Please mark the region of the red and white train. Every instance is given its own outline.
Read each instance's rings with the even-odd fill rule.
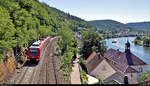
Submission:
[[[49,42],[51,37],[48,37],[44,38],[39,38],[41,39],[35,42],[28,48],[27,55],[27,59],[28,61],[32,59],[35,59],[36,61],[40,61],[41,56],[42,58],[43,53],[45,50],[45,49]]]

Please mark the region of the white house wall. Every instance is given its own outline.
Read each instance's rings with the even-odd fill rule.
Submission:
[[[134,79],[134,80],[138,81],[138,76],[137,78],[138,74],[136,73],[127,73],[127,76]],[[132,78],[131,76],[132,74]]]
[[[145,73],[147,70],[147,65],[139,65],[135,66],[130,66],[139,72],[137,75],[137,80],[139,80],[139,75],[140,77],[141,73]],[[140,72],[140,68],[142,68],[142,72]]]

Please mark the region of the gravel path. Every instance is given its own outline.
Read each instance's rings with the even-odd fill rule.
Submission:
[[[71,84],[81,84],[80,76],[79,67],[79,55],[77,53],[77,59],[76,57],[75,61],[73,61],[74,64],[72,68],[73,72],[71,74]]]

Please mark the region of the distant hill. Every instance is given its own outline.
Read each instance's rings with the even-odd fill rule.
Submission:
[[[150,30],[150,22],[136,22],[134,23],[129,23],[125,24],[132,28],[134,29],[141,30]]]
[[[88,21],[89,24],[96,27],[97,29],[101,29],[114,30],[127,30],[132,29],[125,24],[121,23],[117,21],[111,20],[94,20],[92,21]]]

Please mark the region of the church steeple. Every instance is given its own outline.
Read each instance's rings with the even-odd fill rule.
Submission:
[[[130,44],[128,40],[127,39],[127,43],[125,43],[125,52],[130,52]]]

